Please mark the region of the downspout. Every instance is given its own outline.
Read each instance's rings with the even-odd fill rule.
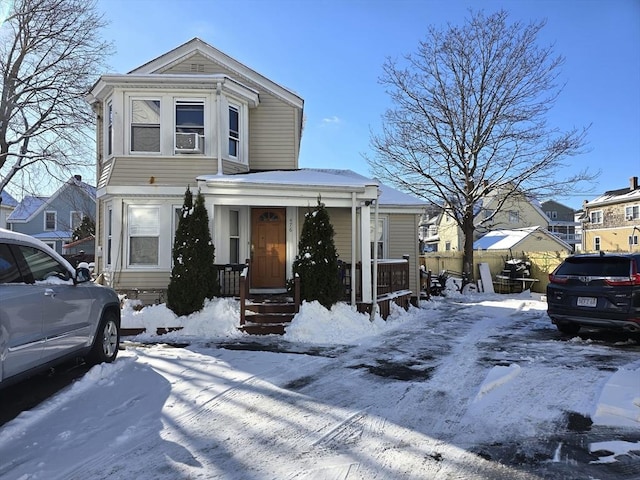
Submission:
[[[372,306],[370,314],[370,320],[374,321],[378,306],[377,299],[377,286],[378,264],[378,216],[379,212],[378,205],[378,201],[376,198],[375,202],[374,219],[373,240],[374,251],[372,281],[373,286],[372,289]]]
[[[352,194],[351,221],[352,230],[351,251],[351,278],[350,282],[351,290],[351,305],[356,307],[356,263],[357,247],[356,243],[357,239],[357,228],[356,221],[357,223],[356,210],[356,193],[355,190]]]
[[[222,147],[223,132],[222,123],[222,111],[221,98],[222,82],[218,81],[216,85],[216,97],[217,119],[217,138],[217,157],[218,161],[217,170],[217,175],[223,175]]]

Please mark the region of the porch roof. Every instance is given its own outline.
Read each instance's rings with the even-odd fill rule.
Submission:
[[[241,188],[254,188],[301,189],[307,192],[309,196],[315,197],[320,193],[331,191],[338,192],[356,192],[359,199],[378,199],[380,206],[389,207],[412,207],[423,208],[427,203],[412,196],[382,184],[378,180],[368,178],[348,169],[309,169],[268,171],[231,175],[202,175],[196,178],[210,187],[223,186]]]

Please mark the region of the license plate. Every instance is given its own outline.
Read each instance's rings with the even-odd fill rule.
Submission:
[[[590,307],[596,307],[597,305],[597,298],[591,297],[578,297],[577,302],[577,306]]]

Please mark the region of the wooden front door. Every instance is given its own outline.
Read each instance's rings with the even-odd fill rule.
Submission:
[[[251,288],[285,288],[286,282],[286,208],[256,208],[252,210],[251,271]]]

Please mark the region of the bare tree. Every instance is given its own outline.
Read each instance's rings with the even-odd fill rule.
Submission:
[[[541,48],[536,44],[537,36],[546,23],[508,24],[505,10],[488,16],[473,12],[462,27],[448,26],[445,32],[430,28],[426,39],[420,43],[416,53],[405,57],[405,66],[387,58],[380,80],[390,96],[393,106],[384,113],[382,133],[370,136],[374,157],[367,159],[375,175],[401,188],[438,205],[456,222],[464,236],[463,272],[472,277],[475,209],[488,194],[500,192],[500,200],[483,222],[489,222],[507,201],[518,196],[542,197],[575,190],[580,182],[587,184],[594,176],[583,170],[563,179],[556,178],[566,166],[565,161],[581,152],[585,145],[586,127],[565,132],[548,126],[546,118],[562,89],[557,79],[564,59],[553,54],[551,47]]]
[[[84,97],[105,67],[105,58],[112,53],[112,45],[101,40],[99,35],[106,23],[97,11],[95,0],[15,0],[8,17],[0,27],[0,73],[1,77],[0,116],[0,192],[12,181],[16,182],[19,178],[23,185],[48,183],[53,179],[65,181],[78,170],[93,164],[95,157],[95,142],[90,127],[94,121],[93,115]]]

